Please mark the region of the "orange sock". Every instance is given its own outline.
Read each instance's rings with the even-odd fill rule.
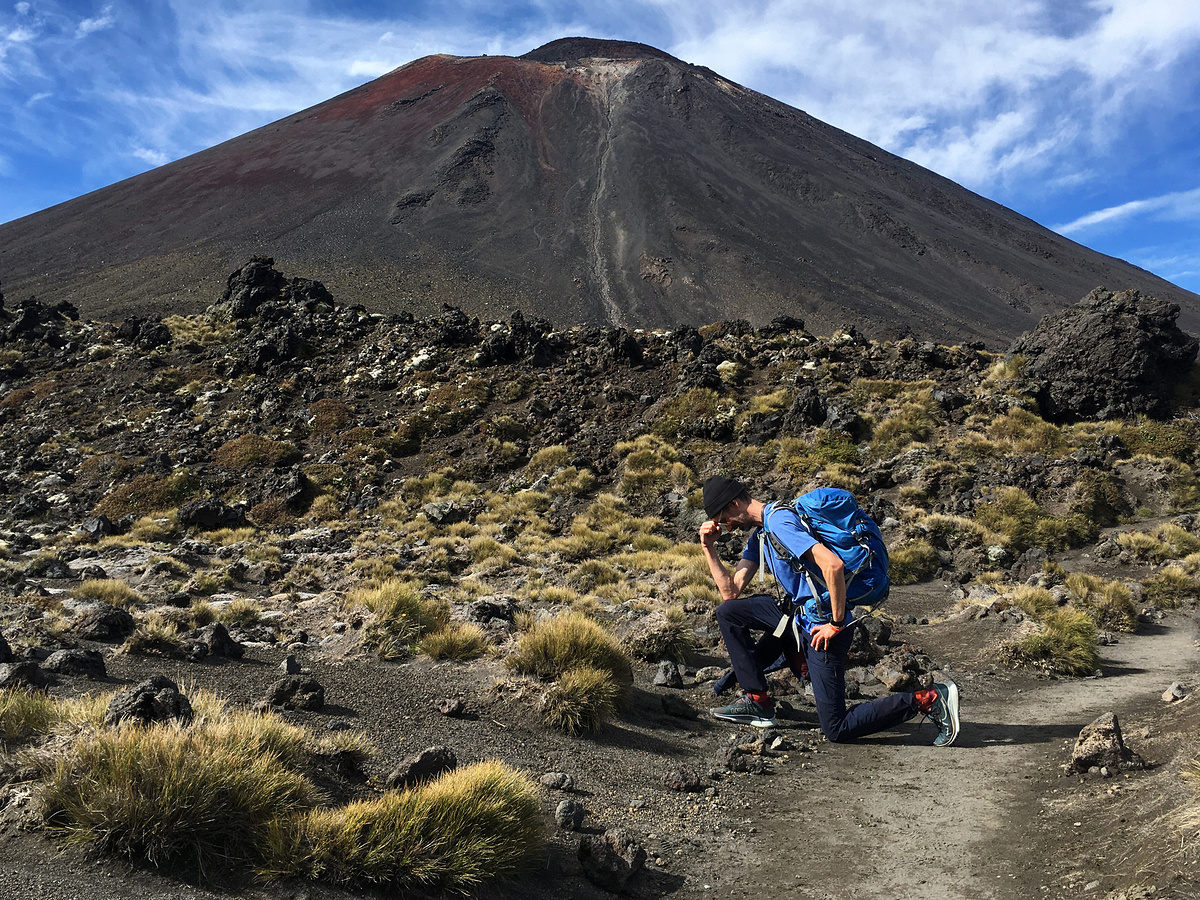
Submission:
[[[929,713],[932,708],[937,696],[937,691],[933,689],[917,690],[914,695],[917,705],[921,712]]]
[[[771,705],[771,696],[767,693],[751,692],[747,690],[747,696],[753,701],[761,706],[765,707]]]

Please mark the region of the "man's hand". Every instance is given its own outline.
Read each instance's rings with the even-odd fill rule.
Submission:
[[[811,646],[818,651],[823,651],[827,649],[829,644],[842,630],[831,623],[826,623],[813,629],[811,632],[812,639]]]
[[[701,525],[699,530],[700,540],[703,550],[710,551],[714,549],[721,534],[721,528],[714,520],[707,520]]]

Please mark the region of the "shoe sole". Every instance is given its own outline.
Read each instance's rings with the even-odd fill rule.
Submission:
[[[959,712],[959,693],[956,683],[950,681],[946,685],[945,707],[950,719],[951,731],[949,738],[941,744],[937,744],[938,747],[945,747],[951,745],[958,736],[961,726]]]
[[[759,728],[775,727],[778,724],[776,718],[765,718],[757,716],[745,715],[732,715],[719,712],[719,708],[711,708],[709,711],[712,716],[717,719],[734,723],[749,725]]]

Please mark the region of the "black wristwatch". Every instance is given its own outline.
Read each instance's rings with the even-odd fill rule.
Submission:
[[[840,630],[845,627],[845,619],[843,616],[843,619],[839,621],[831,618],[830,623]]]

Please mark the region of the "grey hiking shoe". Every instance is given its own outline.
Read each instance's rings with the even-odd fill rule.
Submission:
[[[709,713],[716,718],[741,724],[746,724],[761,728],[774,727],[777,723],[774,713],[774,703],[767,706],[761,705],[753,700],[748,696],[744,696],[739,700],[729,706],[710,708]]]
[[[937,727],[939,731],[933,742],[934,747],[945,747],[953,743],[960,731],[959,703],[959,692],[956,684],[952,681],[938,684],[933,685],[936,695],[932,708],[927,714]]]

